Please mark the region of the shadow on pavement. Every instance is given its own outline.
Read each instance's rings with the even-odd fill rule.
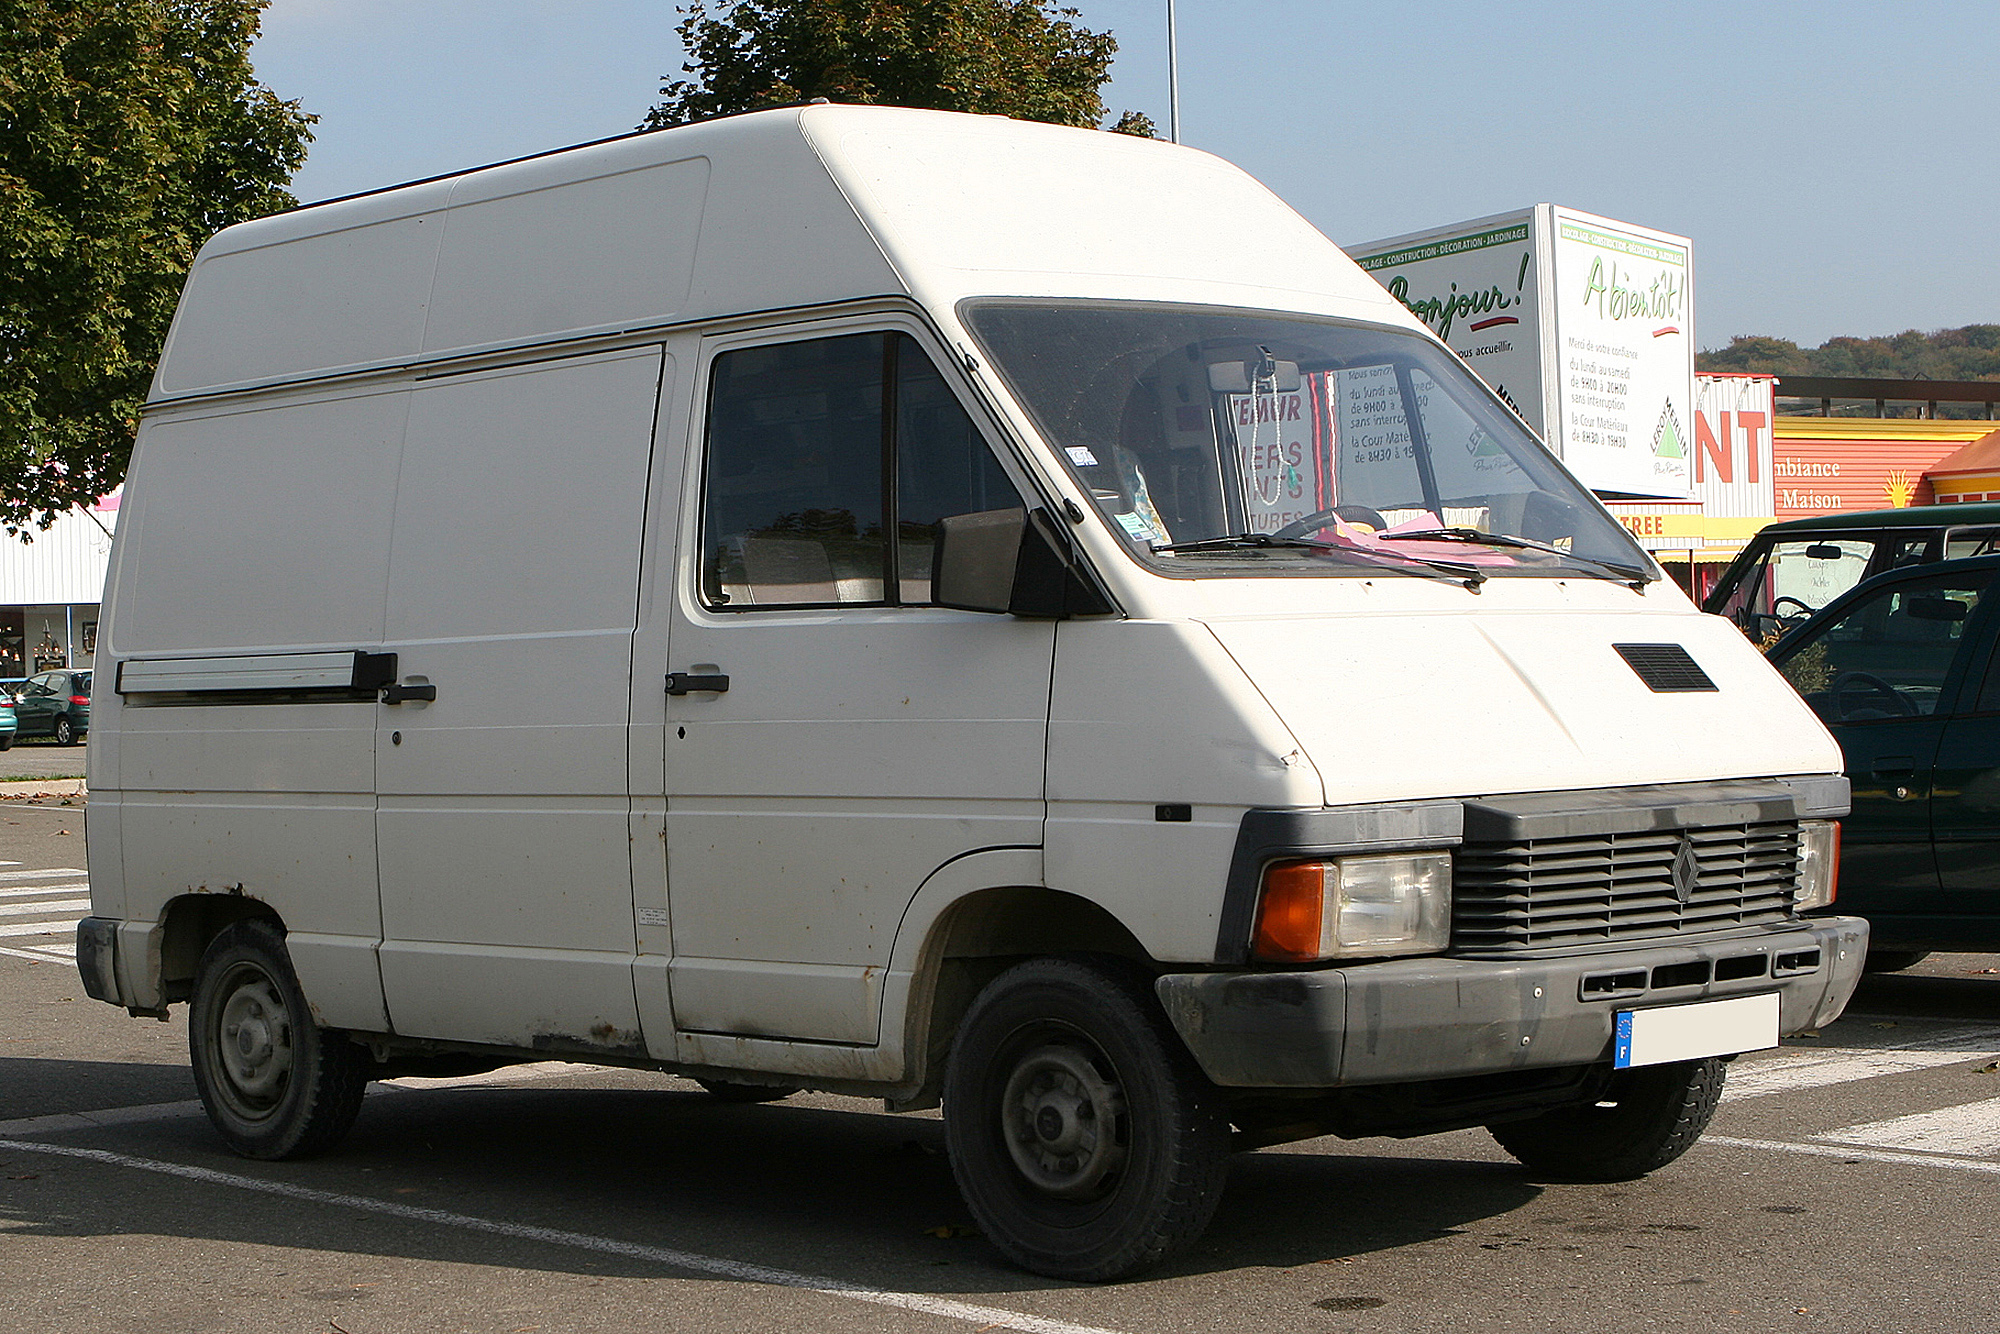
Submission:
[[[197,1096],[192,1076],[185,1064],[177,1065],[81,1061],[26,1057],[0,1057],[0,1122],[65,1113],[93,1111],[179,1101]]]
[[[2000,954],[1935,954],[1906,972],[1865,974],[1848,1008],[1850,1013],[1891,1015],[1982,1022],[2000,1022]]]
[[[1069,1287],[1011,1270],[971,1229],[944,1156],[941,1121],[793,1104],[727,1106],[699,1093],[672,1090],[485,1087],[371,1092],[352,1137],[331,1155],[310,1162],[254,1163],[228,1154],[199,1115],[42,1138],[371,1200],[601,1236],[924,1293],[975,1296]],[[55,1155],[0,1149],[0,1216],[13,1236],[162,1235],[571,1273],[669,1277],[681,1273],[654,1262],[296,1200]],[[1292,1265],[1400,1248],[1521,1207],[1541,1194],[1516,1167],[1488,1162],[1271,1151],[1237,1158],[1219,1216],[1197,1249],[1158,1277]],[[145,1098],[162,1101],[191,1093],[187,1084],[146,1083]],[[112,1079],[104,1068],[79,1068],[70,1077]]]

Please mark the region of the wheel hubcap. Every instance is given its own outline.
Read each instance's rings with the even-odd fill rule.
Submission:
[[[293,1066],[291,1020],[272,980],[260,973],[245,976],[229,995],[219,1014],[217,1051],[221,1070],[240,1109],[251,1114],[267,1111],[283,1097]]]
[[[1049,1044],[1030,1051],[1019,1061],[1007,1084],[1002,1103],[1004,1137],[1014,1164],[1038,1190],[1065,1199],[1087,1198],[1101,1193],[1117,1179],[1127,1157],[1120,1126],[1127,1107],[1119,1084],[1103,1075],[1085,1052],[1071,1045]]]

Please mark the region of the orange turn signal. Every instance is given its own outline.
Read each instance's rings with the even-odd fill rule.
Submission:
[[[1265,874],[1253,946],[1254,955],[1260,959],[1286,961],[1312,961],[1323,956],[1324,881],[1331,864],[1320,862],[1298,862],[1269,867]]]

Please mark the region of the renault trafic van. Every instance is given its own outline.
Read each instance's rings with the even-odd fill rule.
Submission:
[[[1130,1275],[1199,1235],[1216,1205],[1230,1149],[1319,1135],[1404,1136],[1482,1125],[1534,1169],[1616,1180],[1661,1168],[1700,1135],[1732,1057],[1834,1019],[1858,979],[1866,925],[1825,916],[1847,786],[1827,732],[1732,625],[1700,614],[1500,401],[1374,281],[1252,178],[1209,155],[1155,141],[984,117],[822,104],[639,135],[279,215],[221,232],[195,262],[144,414],[107,590],[89,782],[92,912],[77,957],[90,994],[145,1016],[188,1003],[192,1064],[210,1120],[238,1153],[280,1159],[336,1145],[375,1077],[551,1057],[682,1073],[738,1100],[816,1088],[944,1111],[952,1168],[983,1235],[1029,1270],[1083,1280]]]

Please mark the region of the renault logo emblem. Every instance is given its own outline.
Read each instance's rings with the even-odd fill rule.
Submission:
[[[1671,878],[1675,899],[1682,904],[1688,904],[1699,882],[1699,863],[1691,840],[1683,837],[1679,842],[1671,870]]]

